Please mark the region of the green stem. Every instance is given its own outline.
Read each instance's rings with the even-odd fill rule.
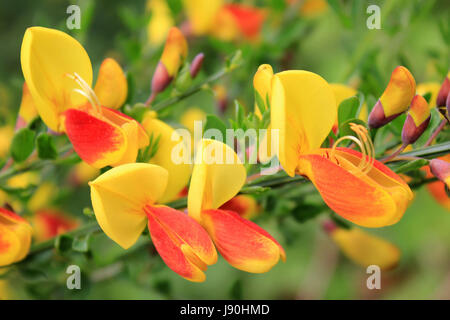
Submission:
[[[207,85],[219,79],[228,73],[232,72],[236,68],[240,65],[234,65],[228,68],[224,68],[216,73],[207,78],[202,82],[196,85],[184,92],[178,94],[172,97],[154,104],[151,107],[151,109],[158,112],[198,92]]]

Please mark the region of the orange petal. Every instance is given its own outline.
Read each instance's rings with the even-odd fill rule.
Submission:
[[[127,139],[124,130],[112,123],[93,116],[86,112],[74,109],[70,109],[65,112],[65,125],[67,136],[72,143],[77,154],[87,163],[94,167],[99,168],[116,163],[122,158],[127,147]]]
[[[128,91],[127,81],[123,71],[119,64],[113,58],[107,58],[101,64],[96,84],[94,90],[100,101],[101,105],[110,108],[116,109],[122,106],[126,99]]]
[[[357,168],[361,158],[361,153],[345,148],[338,148],[334,157],[330,155],[330,149],[320,149],[314,154],[310,154],[300,157],[299,168],[301,168],[300,173],[306,175],[315,185],[325,202],[331,209],[344,218],[356,224],[367,227],[381,227],[397,223],[403,215],[413,196],[412,192],[404,181],[380,162],[376,161],[370,170],[366,174]]]
[[[225,259],[234,267],[241,270],[253,273],[261,273],[269,271],[274,265],[278,263],[280,256],[284,262],[286,256],[284,250],[281,246],[271,235],[254,223],[241,217],[236,213],[231,211],[210,209],[202,211],[202,222],[215,243],[218,250]]]
[[[72,230],[78,226],[79,222],[73,218],[70,217],[61,212],[55,210],[49,209],[40,210],[35,213],[34,220],[34,226],[36,230],[36,238],[41,241],[49,239],[54,237],[62,233]]]
[[[10,211],[0,207],[0,267],[8,265],[22,260],[27,254],[29,250],[31,242],[32,229],[28,222],[21,217]]]
[[[265,11],[259,8],[241,4],[228,4],[223,7],[223,10],[229,11],[234,18],[236,22],[243,37],[251,40],[259,37],[261,32],[262,26],[266,16]]]
[[[217,253],[211,240],[206,231],[193,219],[186,214],[166,206],[146,206],[144,210],[147,214],[149,222],[149,230],[154,244],[161,257],[164,261],[172,270],[188,280],[196,282],[202,282],[206,278],[203,272],[207,269],[207,265],[214,264],[217,260]]]
[[[260,209],[256,201],[252,196],[246,195],[237,195],[222,205],[219,209],[223,210],[227,210],[235,212],[245,219],[250,219],[254,217],[259,213]]]

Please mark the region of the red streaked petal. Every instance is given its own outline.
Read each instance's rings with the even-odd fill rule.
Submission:
[[[105,107],[102,107],[102,115],[109,120],[116,124],[120,126],[131,121],[135,121],[138,125],[138,147],[141,148],[146,147],[149,143],[149,138],[144,128],[141,124],[131,117],[125,114],[124,114],[117,110]]]
[[[77,153],[82,159],[93,167],[100,168],[118,162],[122,157],[126,149],[127,145],[126,137],[124,131],[118,126],[93,116],[86,112],[74,109],[70,109],[65,112],[65,126],[67,135]]]
[[[269,271],[278,261],[280,256],[284,262],[286,256],[284,250],[278,242],[267,232],[256,224],[241,217],[236,213],[232,211],[210,209],[202,211],[202,221],[215,243],[217,248],[223,257],[235,268],[249,272],[256,273],[261,273]]]
[[[205,280],[205,276],[202,270],[206,270],[207,266],[213,264],[217,261],[217,254],[214,246],[207,232],[193,219],[184,213],[166,206],[146,206],[144,210],[146,211],[149,222],[149,230],[154,244],[158,252],[163,260],[172,270],[188,280],[196,282],[200,282]]]
[[[375,171],[372,175],[376,178],[381,178],[379,185],[376,180],[371,179],[367,174],[355,175],[343,166],[345,161],[350,162],[343,157],[337,157],[341,165],[338,165],[323,155],[315,154],[301,156],[299,167],[302,168],[302,174],[306,175],[311,180],[318,190],[326,204],[334,211],[346,219],[356,224],[367,227],[380,227],[390,225],[396,223],[402,216],[410,200],[410,195],[406,192],[406,188],[395,180],[385,178]]]

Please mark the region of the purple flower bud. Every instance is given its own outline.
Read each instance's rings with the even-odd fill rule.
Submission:
[[[201,69],[204,58],[204,54],[202,53],[198,53],[192,61],[190,67],[190,75],[193,80],[197,75],[198,73]]]

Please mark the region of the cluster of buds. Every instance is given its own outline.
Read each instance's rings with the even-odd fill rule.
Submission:
[[[177,76],[187,57],[188,51],[188,44],[182,32],[177,27],[172,27],[169,31],[167,39],[163,51],[152,78],[151,85],[151,94],[146,103],[146,105],[150,105],[153,101],[156,95],[165,90],[169,85]],[[204,54],[200,52],[193,60],[186,72],[182,73],[179,77],[184,79],[182,82],[186,82],[184,75],[188,77],[188,81],[195,78],[201,69],[204,58]]]
[[[377,102],[369,115],[368,122],[370,128],[378,128],[385,125],[407,111],[407,115],[402,130],[402,150],[407,146],[417,141],[427,128],[429,124],[431,117],[429,105],[423,96],[419,95],[415,95],[416,87],[414,78],[407,68],[400,66],[393,71],[388,85],[380,98]]]
[[[449,96],[450,88],[450,72],[449,72],[444,80],[440,89],[438,93],[436,101],[436,105],[439,111],[445,116],[447,115],[445,114],[450,114],[450,94]]]
[[[388,85],[380,98],[375,105],[370,114],[368,120],[368,124],[370,128],[378,128],[383,126],[396,118],[407,110],[415,94],[416,86],[414,78],[408,69],[402,66],[398,66],[392,73]]]
[[[444,160],[438,159],[434,159],[430,161],[430,168],[433,175],[437,178],[444,183],[448,190],[449,187],[450,189],[450,163]]]

